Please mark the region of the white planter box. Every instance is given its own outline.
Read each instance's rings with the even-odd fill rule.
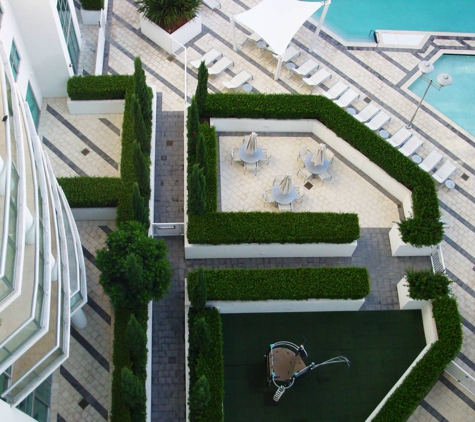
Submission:
[[[70,114],[123,114],[124,111],[125,101],[124,99],[112,100],[92,100],[74,101],[68,98],[67,103]]]
[[[85,10],[81,7],[81,12],[82,20],[84,25],[99,25],[101,11],[99,9],[98,11],[94,10]]]
[[[417,248],[413,246],[402,241],[398,225],[396,223],[390,231],[389,234],[392,256],[430,256],[434,251],[436,247],[432,246]]]
[[[425,300],[417,300],[410,298],[409,293],[409,288],[408,283],[406,277],[403,277],[397,285],[397,289],[400,309],[403,310],[414,310],[421,309],[429,304],[429,302]]]
[[[144,35],[163,49],[170,54],[174,53],[184,45],[202,32],[202,20],[200,16],[197,16],[192,20],[187,23],[171,34],[167,32],[160,27],[149,20],[144,18],[143,14],[140,15],[140,25],[142,34]]]
[[[102,208],[73,208],[71,209],[73,216],[76,221],[85,221],[92,220],[90,221],[112,220],[116,220],[116,208],[112,207],[106,207]]]

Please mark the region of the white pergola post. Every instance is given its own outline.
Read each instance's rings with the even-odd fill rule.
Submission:
[[[283,60],[283,56],[281,55],[279,55],[278,58],[278,62],[274,78],[274,80],[278,80],[280,77]]]
[[[322,2],[324,4],[324,8],[321,15],[316,28],[309,50],[309,52],[313,52],[318,37],[325,18],[329,7],[331,3],[331,0],[324,0],[326,1]]]
[[[231,18],[232,33],[233,41],[233,47],[234,51],[238,51],[238,46],[236,37],[236,33],[235,20],[233,15]]]

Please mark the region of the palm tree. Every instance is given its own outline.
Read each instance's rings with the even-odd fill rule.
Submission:
[[[170,34],[192,19],[197,15],[198,8],[202,5],[202,0],[136,0],[135,2],[138,6],[138,12],[143,13],[145,17],[165,30]]]

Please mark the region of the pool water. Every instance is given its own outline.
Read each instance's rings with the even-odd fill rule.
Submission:
[[[370,32],[376,30],[401,30],[439,32],[475,33],[475,1],[471,0],[386,0],[382,1],[368,0],[332,0],[324,24],[326,26],[347,40],[373,41],[373,36]],[[319,8],[314,17],[318,19],[323,8]]]
[[[447,87],[444,87],[439,91],[431,86],[425,98],[425,102],[429,104],[445,115],[468,132],[475,136],[475,103],[473,99],[475,98],[475,56],[457,55],[442,55],[434,64],[434,71],[428,75],[430,78],[436,80],[438,73],[449,73],[453,78],[453,84]],[[409,88],[413,92],[421,98],[427,86],[427,82],[419,77]],[[417,115],[414,123],[417,123]]]

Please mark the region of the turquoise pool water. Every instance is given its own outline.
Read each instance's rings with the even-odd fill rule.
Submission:
[[[469,0],[355,0],[332,0],[324,24],[347,40],[373,40],[370,30],[404,30],[442,32],[460,32],[475,33],[475,0]],[[319,9],[314,17],[318,18],[323,8]]]
[[[439,73],[449,73],[453,78],[453,84],[447,87],[444,87],[439,91],[431,86],[424,100],[438,110],[471,134],[475,136],[475,103],[473,100],[475,97],[475,56],[453,55],[442,55],[434,64],[435,70],[428,76],[435,80]],[[421,98],[428,84],[419,77],[409,88],[413,92]],[[415,120],[417,124],[417,115]]]

